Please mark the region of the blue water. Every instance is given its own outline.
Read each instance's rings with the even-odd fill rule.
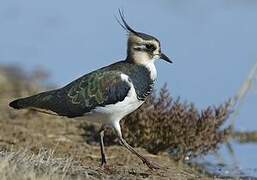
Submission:
[[[239,178],[248,177],[257,178],[257,158],[256,154],[257,144],[241,144],[233,141],[230,144],[233,151],[232,153],[227,146],[228,145],[223,145],[219,151],[217,153],[208,155],[204,157],[200,158],[199,158],[195,161],[203,165],[207,171],[208,172],[213,174],[217,176],[226,177],[241,177]]]

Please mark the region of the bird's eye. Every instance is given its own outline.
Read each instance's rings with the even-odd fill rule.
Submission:
[[[147,44],[145,45],[148,50],[151,51],[152,51],[156,50],[156,47],[152,44]]]

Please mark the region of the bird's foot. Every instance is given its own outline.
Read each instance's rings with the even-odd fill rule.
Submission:
[[[110,166],[106,163],[101,163],[101,166],[100,166],[102,170],[106,173],[111,174],[113,171],[111,167],[112,166]]]
[[[105,163],[103,163],[102,165],[101,163],[101,168],[104,169],[109,169],[111,167]]]
[[[101,165],[100,166],[103,170],[104,167],[108,166],[107,163],[105,156],[102,156],[101,161]]]

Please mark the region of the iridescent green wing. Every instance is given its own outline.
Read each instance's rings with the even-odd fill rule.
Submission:
[[[63,106],[68,106],[63,109],[69,109],[67,116],[73,117],[82,115],[88,112],[96,107],[103,106],[110,104],[114,104],[118,102],[123,101],[127,95],[130,88],[130,84],[122,79],[121,76],[122,73],[118,71],[104,71],[98,70],[84,76],[64,87],[60,92],[64,93],[63,96],[65,100]]]

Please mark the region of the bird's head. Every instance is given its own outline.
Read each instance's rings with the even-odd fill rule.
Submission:
[[[161,50],[160,41],[156,38],[150,35],[140,32],[138,32],[134,30],[129,26],[125,20],[124,15],[119,9],[119,14],[122,21],[122,23],[118,20],[119,23],[128,33],[127,56],[127,60],[139,64],[147,64],[150,62],[154,62],[154,60],[158,59],[162,59],[170,63],[172,63],[172,62]]]

